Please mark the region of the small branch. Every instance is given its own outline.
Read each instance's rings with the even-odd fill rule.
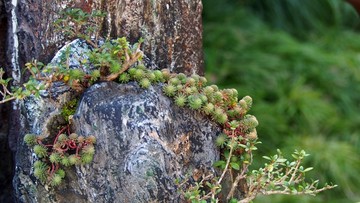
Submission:
[[[218,181],[216,182],[219,184],[220,184],[226,173],[228,169],[230,162],[233,151],[233,143],[235,138],[234,137],[231,139],[230,150],[227,161],[226,165]]]
[[[111,75],[106,76],[103,80],[110,81],[114,80],[121,74],[127,70],[142,56],[141,52],[137,52],[134,54],[130,58],[126,52],[126,58],[125,63],[124,63],[122,68],[119,72],[110,74]]]
[[[301,160],[297,160],[297,163],[295,167],[291,169],[293,169],[293,171],[291,177],[289,181],[289,183],[292,183],[294,180],[296,175],[296,171],[297,172],[301,162]]]
[[[229,200],[234,194],[235,190],[238,185],[239,181],[245,178],[246,176],[245,177],[245,173],[247,170],[249,165],[246,164],[245,168],[244,166],[242,171],[241,174],[237,175],[237,176],[234,181],[231,188],[230,193],[229,191],[227,198],[225,199]]]
[[[1,100],[0,103],[0,104],[5,103],[9,101],[14,100],[17,98],[13,96],[14,97],[12,97],[5,99]]]
[[[307,191],[305,190],[301,192],[293,192],[287,189],[288,190],[277,191],[279,190],[267,191],[263,192],[264,195],[271,195],[278,194],[295,195],[302,195],[306,194],[307,195],[316,195],[316,194],[321,192],[327,190],[337,187],[337,185],[333,185],[335,186],[328,186],[318,189],[310,191]]]
[[[239,201],[237,202],[239,203],[248,203],[252,201],[254,198],[255,200],[256,194],[254,194],[250,196],[243,199]]]
[[[98,45],[93,42],[92,40],[88,39],[87,38],[86,42],[95,48],[98,48]]]
[[[12,95],[12,94],[5,85],[2,85],[5,96],[7,94],[8,95]]]

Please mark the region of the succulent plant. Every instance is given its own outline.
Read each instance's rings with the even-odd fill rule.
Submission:
[[[119,78],[119,82],[124,83],[125,83],[129,82],[131,78],[130,79],[130,74],[126,73],[121,73],[123,74],[120,74]]]
[[[87,164],[92,162],[93,158],[93,154],[84,153],[83,155],[82,153],[81,160],[82,165],[83,164]]]
[[[135,80],[139,81],[145,77],[145,71],[143,69],[139,69],[139,68],[135,70],[134,75],[135,76],[133,76]]]
[[[198,95],[192,95],[188,96],[188,104],[191,109],[196,110],[201,108],[203,103],[201,99],[200,99]]]
[[[176,96],[175,99],[175,104],[180,107],[184,107],[186,103],[187,99],[187,97],[185,95],[181,94],[180,94]]]
[[[50,184],[53,186],[58,186],[62,181],[62,177],[58,174],[55,173],[52,178]]]
[[[163,77],[163,79],[166,81],[168,81],[171,76],[170,71],[167,69],[163,69],[161,70]]]
[[[145,77],[149,79],[150,82],[156,82],[157,80],[156,81],[156,76],[154,72],[150,71],[147,72]]]
[[[156,70],[153,72],[155,76],[155,81],[158,82],[164,82],[163,74],[160,70]]]
[[[211,115],[213,112],[215,108],[214,104],[210,103],[206,103],[203,107],[203,110],[206,115]]]
[[[146,89],[150,87],[151,83],[149,79],[147,78],[142,78],[139,83],[140,87],[145,88]]]
[[[82,152],[86,154],[92,154],[92,156],[95,152],[95,149],[93,145],[87,145],[82,148]]]
[[[55,152],[56,153],[51,153],[51,155],[49,157],[50,162],[53,163],[58,163],[61,161],[61,157],[60,154]]]
[[[47,152],[47,148],[45,146],[38,144],[36,145],[35,145],[33,149],[34,149],[34,153],[40,158],[46,157],[48,156]]]
[[[24,141],[28,146],[32,146],[36,144],[37,143],[36,140],[36,135],[32,134],[26,134],[24,137]]]
[[[176,93],[176,87],[174,85],[170,84],[166,85],[163,87],[163,90],[165,94],[166,95],[171,97],[175,95]]]
[[[181,83],[181,81],[176,77],[174,77],[170,79],[168,83],[174,86],[180,85]]]

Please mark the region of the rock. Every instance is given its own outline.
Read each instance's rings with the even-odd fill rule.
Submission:
[[[78,168],[77,172],[80,176],[78,184],[83,186],[83,193],[89,202],[180,202],[175,183],[176,178],[184,177],[186,173],[196,168],[206,167],[210,168],[219,155],[214,143],[215,136],[220,132],[220,128],[198,112],[176,107],[167,97],[163,96],[161,87],[157,85],[147,90],[139,88],[136,83],[120,84],[111,82],[97,84],[91,87],[85,92],[74,118],[77,133],[84,135],[93,135],[97,136],[96,153],[93,163],[82,170]]]
[[[120,84],[113,82],[102,82],[93,85],[84,92],[72,121],[72,127],[78,134],[86,136],[93,135],[97,138],[93,163],[88,165],[66,168],[66,177],[60,186],[54,187],[43,185],[34,177],[32,165],[37,159],[32,150],[22,142],[22,137],[18,140],[15,174],[13,181],[16,195],[16,202],[43,202],[48,203],[55,202],[59,203],[76,202],[81,203],[100,202],[185,202],[180,197],[175,182],[177,178],[184,179],[196,169],[203,171],[212,170],[212,164],[219,159],[219,152],[214,143],[215,138],[221,131],[221,127],[200,112],[178,107],[171,100],[162,94],[162,84],[153,85],[148,89],[141,89],[135,81],[127,84]],[[65,88],[52,88],[51,94],[44,94],[41,99],[30,98],[25,101],[24,116],[27,122],[27,128],[24,133],[42,134],[46,136],[51,133],[62,106],[72,95]]]

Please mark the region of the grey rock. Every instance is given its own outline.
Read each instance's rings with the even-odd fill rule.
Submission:
[[[69,67],[72,68],[81,68],[84,63],[86,65],[83,67],[87,67],[91,64],[82,62],[83,61],[87,61],[89,57],[88,58],[88,53],[91,48],[84,40],[76,39],[62,47],[55,55],[53,59],[51,60],[50,64],[56,65],[60,64],[64,62],[68,59]],[[86,71],[86,69],[83,70]]]
[[[176,107],[170,100],[162,94],[161,86],[157,85],[146,90],[138,87],[137,83],[121,84],[109,82],[94,85],[87,90],[74,117],[74,121],[78,134],[87,135],[95,135],[98,140],[96,146],[96,154],[92,164],[84,167],[84,170],[77,169],[79,185],[83,186],[83,193],[89,202],[179,202],[179,198],[175,184],[175,178],[183,178],[186,174],[196,168],[211,168],[213,162],[217,160],[219,156],[218,151],[214,145],[214,139],[221,129],[214,123],[198,112]]]

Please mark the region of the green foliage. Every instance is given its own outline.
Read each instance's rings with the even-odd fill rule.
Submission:
[[[43,90],[46,88],[44,84],[40,83],[33,78],[31,78],[25,83],[20,87],[16,88],[12,88],[11,90],[8,89],[9,83],[12,79],[13,78],[3,78],[5,74],[5,72],[1,67],[0,70],[0,95],[1,97],[0,104],[13,100],[20,99],[20,100],[25,98],[31,95],[38,96],[39,96],[41,90]]]
[[[70,116],[74,115],[78,104],[78,99],[73,99],[64,104],[62,108],[61,109],[61,114],[68,123],[69,120],[69,116]],[[61,137],[60,138],[61,140]]]
[[[308,174],[311,178],[318,179],[323,182],[335,182],[340,186],[331,192],[320,193],[316,198],[299,196],[293,198],[288,196],[262,197],[257,198],[259,202],[339,202],[358,201],[360,194],[358,190],[360,183],[359,177],[360,165],[359,161],[354,158],[360,156],[360,142],[358,130],[359,123],[360,101],[359,72],[360,62],[357,57],[360,50],[359,35],[351,30],[353,26],[346,23],[358,23],[358,18],[345,1],[250,1],[246,5],[233,1],[226,1],[220,2],[212,0],[204,1],[204,39],[206,75],[209,80],[223,88],[234,87],[238,90],[239,95],[251,95],[256,103],[252,108],[252,112],[261,124],[256,128],[264,144],[256,154],[267,154],[272,153],[274,146],[289,154],[295,148],[304,149],[313,155],[305,160],[304,165],[310,165],[317,169]],[[321,23],[321,26],[303,27],[295,29],[298,24],[293,22],[296,17],[299,23]],[[255,4],[267,4],[266,9],[255,9]],[[259,161],[255,160],[253,167],[261,167]],[[345,19],[338,23],[334,24],[334,18]],[[330,4],[333,11],[327,9]],[[296,34],[295,36],[281,30]],[[306,6],[318,7],[312,9]],[[252,4],[249,11],[248,4]],[[320,14],[323,18],[317,18]]]
[[[126,75],[122,74],[133,65],[138,63],[142,56],[140,49],[141,39],[137,44],[130,48],[125,38],[120,38],[116,40],[107,40],[102,46],[94,48],[92,51],[89,51],[89,61],[99,68],[88,73],[80,69],[70,69],[67,59],[55,66],[51,64],[45,65],[42,63],[35,60],[26,64],[26,70],[30,72],[31,75],[29,80],[20,87],[13,88],[12,91],[7,89],[8,83],[12,78],[3,79],[4,71],[0,68],[0,84],[2,88],[0,91],[2,98],[0,104],[12,100],[19,99],[23,99],[31,95],[38,97],[40,96],[40,91],[45,90],[50,87],[54,82],[61,81],[68,85],[77,92],[81,92],[86,88],[96,81],[111,81],[117,79],[123,82],[130,80]],[[70,101],[64,108],[62,114],[68,120],[68,115],[72,115],[75,107],[76,106],[75,101]],[[149,83],[146,79],[140,84],[144,87],[148,87]],[[136,75],[136,79],[140,82],[141,77]],[[139,71],[146,73],[144,69],[135,69]],[[157,77],[161,77],[159,73]],[[156,77],[155,75],[154,82]]]
[[[295,150],[295,151],[292,155],[295,161],[289,161],[285,158],[283,156],[279,149],[277,154],[271,157],[263,156],[263,158],[269,161],[264,167],[257,170],[253,170],[249,176],[248,181],[250,186],[249,190],[257,192],[263,194],[290,194],[294,195],[303,194],[315,194],[324,190],[336,187],[336,185],[334,186],[325,185],[325,188],[318,189],[318,180],[313,181],[310,183],[304,182],[305,173],[309,172],[313,169],[312,167],[306,168],[300,165],[304,158],[309,155],[303,150],[299,151]],[[249,194],[250,197],[253,194]]]
[[[315,32],[323,34],[330,28],[334,29],[355,28],[359,26],[359,18],[354,8],[349,4],[341,0],[324,0],[320,1],[306,0],[297,1],[287,0],[283,1],[269,0],[266,1],[260,0],[247,1],[247,6],[249,6],[253,12],[260,16],[265,21],[272,26],[289,32],[298,37],[306,38],[309,32]]]
[[[202,100],[197,96],[199,95],[190,95],[190,97],[189,95],[187,99],[188,101],[189,107],[194,110],[200,109],[202,106]]]
[[[124,83],[126,83],[130,81],[130,77],[128,73],[123,73],[121,74],[120,74],[119,78],[119,82]]]
[[[101,20],[107,14],[98,10],[94,10],[90,13],[85,12],[78,8],[66,8],[60,13],[60,17],[53,23],[55,27],[57,32],[62,33],[67,37],[71,39],[78,38],[84,39],[90,44],[94,45],[91,38],[93,37],[97,41],[99,36],[100,28],[99,26],[96,26],[96,22]]]

